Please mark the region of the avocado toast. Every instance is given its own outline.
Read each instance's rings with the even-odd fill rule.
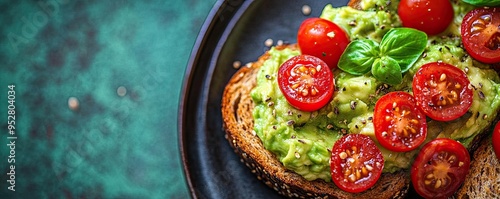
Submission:
[[[369,76],[361,76],[355,77],[338,70],[334,72],[335,78],[336,92],[332,101],[327,107],[315,112],[303,112],[288,106],[274,83],[276,68],[290,57],[301,54],[296,45],[278,46],[272,49],[248,67],[241,68],[229,82],[224,93],[222,111],[227,138],[236,151],[259,178],[282,194],[291,197],[309,196],[340,198],[391,198],[405,196],[410,183],[408,170],[413,159],[418,150],[406,153],[398,153],[382,149],[386,161],[385,172],[374,187],[367,191],[357,194],[348,193],[339,189],[330,181],[329,166],[329,151],[336,139],[347,133],[357,133],[366,134],[374,138],[371,120],[375,101],[383,94],[396,90],[411,91],[412,77],[418,67],[428,62],[441,60],[456,65],[469,73],[471,77],[471,83],[474,87],[474,104],[466,115],[451,122],[442,122],[430,120],[428,140],[438,137],[450,137],[461,142],[472,151],[491,123],[495,120],[498,109],[498,76],[485,65],[474,62],[461,48],[459,40],[450,27],[450,34],[443,36],[430,38],[428,47],[422,56],[403,78],[403,83],[397,86],[391,86],[381,83]],[[322,17],[331,20],[344,27],[354,39],[367,37],[379,41],[389,27],[401,26],[391,7],[397,5],[396,1],[386,5],[384,1],[363,1],[367,2],[384,3],[385,9],[362,11],[348,7],[339,8],[325,7]],[[470,8],[455,5],[459,15]],[[364,2],[360,1],[354,6],[361,8]]]

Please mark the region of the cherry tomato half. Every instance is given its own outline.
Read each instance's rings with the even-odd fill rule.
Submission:
[[[470,166],[470,157],[466,148],[458,142],[454,140],[446,138],[438,138],[424,145],[414,161],[414,162],[411,168],[411,178],[414,189],[420,195],[426,198],[447,198],[454,194],[454,193],[464,181]]]
[[[475,59],[482,62],[491,64],[500,62],[500,13],[500,8],[478,8],[471,11],[464,16],[461,26],[461,35],[464,46],[467,52]]]
[[[377,147],[374,141],[369,136],[361,134],[348,134],[336,141],[332,149],[331,164],[330,166],[333,182],[341,189],[348,192],[356,193],[364,191],[368,189],[374,185],[380,177],[384,166],[384,160],[381,152]]]
[[[492,137],[492,142],[493,148],[498,159],[500,159],[500,122],[497,122],[497,123],[494,129]]]
[[[413,150],[419,146],[424,142],[427,135],[427,127],[426,116],[416,105],[414,97],[407,92],[395,91],[382,96],[377,102],[375,106],[373,119],[375,134],[377,139],[382,146],[390,150],[401,152]]]
[[[450,0],[401,0],[398,9],[398,14],[402,22],[403,26],[417,29],[422,31],[430,35],[435,35],[440,33],[447,29],[447,28],[452,21],[454,16],[454,11]]]
[[[470,82],[465,73],[465,72],[452,65],[440,62],[434,62],[423,65],[416,73],[413,80],[413,94],[416,100],[417,106],[429,117],[435,120],[442,121],[450,121],[456,119],[465,114],[472,105],[473,91],[469,86]]]
[[[300,48],[302,54],[312,55],[317,57],[325,61],[330,68],[336,68],[340,57],[346,48],[350,41],[348,36],[346,32],[340,27],[334,23],[325,19],[317,18],[308,18],[302,22],[299,28],[297,41]]]
[[[308,55],[299,55],[291,58],[281,65],[278,72],[278,84],[281,91],[284,95],[290,105],[300,110],[307,111],[314,111],[320,109],[331,100],[334,90],[334,80],[332,72],[327,65],[327,64],[320,59],[316,57]]]

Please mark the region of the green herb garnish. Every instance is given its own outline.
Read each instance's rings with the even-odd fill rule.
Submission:
[[[472,5],[479,6],[500,6],[500,0],[461,0],[464,2]]]
[[[348,73],[355,75],[363,75],[370,71],[375,78],[382,82],[393,85],[402,83],[402,73],[406,72],[417,60],[423,52],[427,44],[427,35],[423,32],[415,29],[407,28],[393,28],[385,34],[380,43],[367,39],[356,40],[350,43],[342,55],[339,61],[338,68]]]

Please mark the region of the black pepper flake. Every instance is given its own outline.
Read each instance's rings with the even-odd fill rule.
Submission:
[[[271,76],[267,74],[266,76],[265,74],[265,78],[269,80],[273,79],[272,78]]]
[[[351,101],[350,106],[351,110],[355,110],[357,105],[357,102],[355,101]]]
[[[348,25],[353,27],[357,25],[357,24],[356,20],[353,20],[349,22]]]
[[[482,88],[483,88],[483,84],[481,83],[479,83],[479,87]]]
[[[342,91],[346,91],[346,90],[345,86],[343,89],[342,87]]]
[[[334,113],[334,114],[338,115],[339,114],[339,110],[338,107],[334,107],[333,111]]]
[[[326,52],[322,52],[322,56],[325,57],[327,55]]]
[[[357,125],[354,126],[356,127],[354,128],[359,129],[359,126]]]
[[[385,25],[382,25],[381,27],[380,25],[380,29],[383,29],[381,30],[385,29]]]
[[[369,121],[373,120],[373,117],[369,116],[371,117],[368,117],[368,120],[371,120]]]
[[[465,55],[461,57],[461,62],[465,62],[468,57],[469,56]]]
[[[300,139],[297,141],[303,144],[306,144],[306,142]]]
[[[301,114],[297,114],[297,118],[301,118],[303,116]]]
[[[275,130],[277,130],[277,126],[275,125],[274,125],[271,127]]]
[[[291,138],[291,139],[295,139],[296,137],[296,135],[292,135]]]
[[[295,123],[295,121],[293,120],[289,120],[288,122],[287,120],[287,125],[290,126],[294,125]]]
[[[427,57],[427,53],[423,53],[422,57],[425,58]]]
[[[272,101],[268,103],[268,107],[270,107],[274,106],[274,101],[273,103]]]
[[[450,47],[446,46],[444,47],[449,51],[451,51]]]
[[[265,102],[268,102],[273,99],[270,97],[269,97],[265,99]]]
[[[290,117],[291,116],[293,115],[293,111],[292,110],[288,110],[287,113]]]
[[[479,95],[480,100],[481,99],[485,99],[485,94],[481,91],[479,91],[478,93]]]

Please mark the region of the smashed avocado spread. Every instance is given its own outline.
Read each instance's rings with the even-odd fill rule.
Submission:
[[[319,110],[312,112],[306,112],[298,110],[289,105],[279,88],[277,82],[277,71],[281,64],[295,55],[299,55],[301,51],[288,49],[278,50],[272,47],[269,51],[270,58],[261,66],[257,79],[257,86],[251,91],[251,96],[256,106],[253,111],[254,123],[254,130],[262,141],[266,149],[274,153],[285,167],[296,172],[308,180],[322,179],[326,181],[331,181],[330,167],[330,151],[335,141],[344,135],[350,133],[361,133],[369,136],[376,142],[372,120],[373,116],[374,105],[380,97],[389,92],[399,90],[411,93],[413,76],[419,67],[426,63],[440,61],[456,66],[465,71],[471,83],[473,90],[473,102],[471,107],[465,115],[450,122],[428,121],[428,133],[426,142],[438,137],[447,137],[461,142],[464,146],[468,147],[475,136],[488,128],[495,118],[500,107],[500,79],[495,71],[471,58],[461,46],[459,26],[464,15],[474,7],[457,1],[453,4],[455,12],[455,19],[446,31],[438,36],[429,36],[427,47],[422,55],[409,71],[403,74],[403,83],[393,86],[382,83],[377,80],[369,73],[362,76],[354,76],[334,68],[335,84],[336,88],[332,101]],[[379,42],[385,33],[392,28],[401,26],[396,10],[399,1],[392,0],[388,5],[387,0],[365,0],[361,2],[362,11],[347,6],[338,8],[328,5],[324,8],[321,18],[330,20],[343,27],[352,40],[368,38]],[[394,172],[401,169],[408,169],[419,149],[408,152],[393,152],[379,146],[385,161],[384,172]]]

